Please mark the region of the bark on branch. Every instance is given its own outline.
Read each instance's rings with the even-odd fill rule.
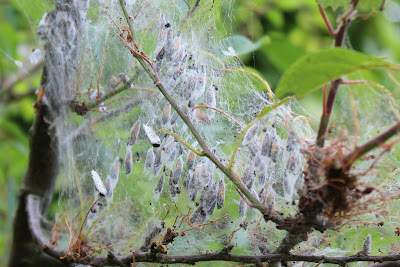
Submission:
[[[299,261],[312,262],[317,263],[321,262],[343,265],[347,263],[365,261],[373,262],[396,261],[400,260],[400,255],[364,256],[360,254],[345,256],[331,257],[307,255],[298,255],[287,253],[275,253],[263,255],[234,255],[230,253],[232,246],[219,252],[209,253],[194,255],[168,255],[159,253],[154,256],[151,252],[145,252],[138,250],[131,254],[121,256],[117,256],[110,253],[106,256],[99,256],[89,257],[82,261],[77,263],[99,266],[125,266],[134,262],[149,262],[165,264],[194,264],[198,262],[213,261],[229,261],[241,263],[249,263],[258,264],[262,262]],[[40,225],[40,216],[39,212],[40,198],[31,194],[26,197],[26,203],[29,226],[33,234],[34,239],[39,247],[43,248],[44,252],[50,256],[57,259],[65,255],[65,251],[57,249],[50,249],[47,245],[49,241],[42,232]],[[381,265],[385,267],[390,265]]]

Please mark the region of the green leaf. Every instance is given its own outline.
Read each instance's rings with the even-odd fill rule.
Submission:
[[[283,75],[280,80],[275,93],[277,98],[293,93],[299,98],[301,98],[316,90],[328,82],[337,79],[342,76],[356,71],[369,69],[386,68],[390,68],[400,70],[400,66],[391,63],[377,57],[368,55],[351,50],[340,48],[332,48],[317,52],[311,53],[297,60]]]
[[[238,56],[242,56],[243,55],[248,54],[258,49],[261,45],[269,42],[269,37],[265,36],[256,42],[254,42],[245,36],[241,35],[235,35],[233,36],[228,38],[228,43],[231,43],[234,49]]]
[[[324,8],[330,7],[331,8],[334,10],[339,9],[337,8],[342,7],[344,8],[348,6],[350,2],[349,0],[317,0],[318,4],[319,4]]]
[[[290,39],[284,34],[278,32],[274,32],[270,34],[270,42],[263,45],[261,51],[266,54],[271,63],[282,73],[287,69],[299,58],[305,54],[305,50],[301,48],[294,45]]]
[[[382,1],[380,0],[361,0],[357,6],[357,9],[363,12],[369,13],[378,11],[381,5]],[[347,8],[350,2],[350,0],[317,0],[318,3],[324,8],[330,7],[334,10],[335,10],[341,7],[343,8]]]

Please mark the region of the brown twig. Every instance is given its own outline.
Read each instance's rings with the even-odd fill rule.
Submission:
[[[10,76],[4,80],[0,94],[3,94],[13,88],[15,84],[16,84],[21,81],[30,76],[36,72],[42,69],[44,65],[44,61],[42,59],[41,61],[34,65],[29,65],[26,69],[25,67],[18,69],[18,71]]]
[[[151,1],[152,0],[147,0],[145,1],[141,4],[137,10],[137,12],[135,16],[134,15],[133,19],[136,19],[138,16],[142,7],[147,3]]]
[[[346,156],[345,161],[346,162],[348,167],[352,165],[354,162],[356,160],[367,153],[373,149],[382,145],[389,139],[400,132],[400,122],[399,122],[386,131],[368,142],[357,148]]]
[[[207,222],[209,223],[200,224],[196,226],[190,228],[182,231],[181,234],[181,236],[183,236],[186,234],[184,233],[198,228],[201,227],[215,223],[227,217],[230,214],[227,214],[222,217],[213,221]]]
[[[227,261],[247,263],[269,262],[285,260],[286,261],[300,261],[313,262],[317,263],[324,259],[324,263],[343,264],[353,262],[361,262],[368,261],[373,262],[396,261],[400,260],[400,254],[374,256],[358,255],[330,257],[326,256],[301,255],[289,254],[285,253],[279,254],[278,253],[259,256],[251,255],[233,255],[224,251],[220,252],[192,255],[157,255],[154,257],[150,257],[147,252],[135,251],[135,262],[155,262],[165,264],[179,263],[188,264],[192,264],[205,261]],[[43,234],[40,227],[40,198],[30,194],[27,198],[27,203],[28,219],[33,236],[37,243],[41,246],[50,242]],[[125,266],[133,262],[132,254],[128,254],[121,256],[103,256],[87,257],[83,262],[86,264],[101,266],[111,265],[116,266]],[[65,252],[57,249],[52,249],[45,247],[44,252],[50,256],[57,259],[65,254]]]
[[[199,5],[201,0],[196,0],[195,4],[194,5],[191,9],[189,8],[187,15],[182,24],[183,25],[185,25],[189,20],[192,16],[194,12],[195,12]]]
[[[326,100],[323,104],[326,108],[325,113],[321,117],[316,144],[320,147],[324,146],[326,135],[333,106],[339,86],[342,82],[341,78],[331,82],[331,84],[328,96]],[[340,17],[339,22],[339,28],[334,36],[335,36],[335,40],[334,45],[336,47],[340,47],[343,45],[344,39],[351,21],[351,17],[357,6],[359,0],[352,0],[348,8],[344,14]]]
[[[331,36],[335,37],[336,34],[331,25],[326,15],[325,11],[320,4],[318,4],[319,10],[323,19],[328,30]]]

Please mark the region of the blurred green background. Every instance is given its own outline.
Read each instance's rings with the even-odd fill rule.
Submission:
[[[0,256],[0,265],[6,265],[10,248],[13,216],[17,203],[17,194],[27,166],[29,132],[34,116],[33,104],[36,98],[35,92],[38,88],[40,79],[40,68],[25,78],[19,80],[16,75],[25,74],[30,66],[29,58],[33,48],[43,49],[43,44],[35,34],[42,14],[51,8],[52,4],[46,0],[0,0],[0,82],[1,86],[0,95]],[[308,52],[315,51],[332,46],[333,41],[326,28],[314,0],[258,0],[248,1],[243,0],[231,2],[222,2],[221,9],[229,33],[239,35],[240,43],[235,48],[244,64],[255,69],[275,88],[283,72],[298,58]],[[400,62],[400,2],[391,1],[386,11],[371,16],[367,11],[363,14],[351,25],[346,43],[347,47],[369,54],[386,57],[393,62]],[[300,102],[315,119],[319,119],[321,92],[317,91]],[[335,19],[343,10],[326,9],[332,25],[335,25]],[[399,89],[387,85],[397,99],[400,97]],[[9,87],[9,81],[19,81]],[[377,81],[385,85],[385,79]]]

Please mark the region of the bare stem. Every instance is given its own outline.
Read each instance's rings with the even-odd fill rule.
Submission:
[[[14,87],[14,85],[28,77],[29,77],[36,72],[40,70],[41,70],[44,65],[44,61],[42,59],[41,61],[34,65],[30,65],[26,68],[20,68],[17,72],[13,74],[9,77],[5,79],[2,85],[2,89],[0,91],[0,96]]]
[[[326,15],[325,10],[320,6],[322,5],[318,5],[319,9],[319,10],[324,21],[328,30],[331,35],[331,36],[335,37],[336,34],[331,25]]]
[[[136,35],[132,24],[128,14],[124,3],[123,4],[123,0],[119,0],[120,5],[125,17],[127,21],[130,32],[132,36],[133,42],[137,43],[136,42]]]
[[[134,253],[136,262],[154,262],[166,264],[182,263],[185,264],[195,264],[196,262],[213,261],[227,261],[247,263],[273,262],[286,261],[301,261],[318,263],[322,260],[326,263],[341,264],[364,261],[379,262],[400,260],[400,254],[373,256],[357,255],[329,257],[325,256],[299,255],[284,253],[275,253],[258,256],[252,255],[235,255],[231,254],[232,247],[228,247],[219,252],[193,255],[150,255],[149,253],[138,250]],[[40,197],[29,194],[27,197],[27,210],[29,226],[31,230],[34,239],[39,246],[43,248],[45,253],[53,258],[58,259],[67,253],[58,249],[49,248],[45,245],[49,243],[48,238],[43,234],[40,225]],[[120,256],[115,255],[101,256],[90,256],[75,263],[83,263],[88,265],[101,266],[125,266],[131,264],[133,261],[132,253]]]
[[[333,81],[332,80],[328,96],[325,103],[323,103],[325,112],[322,114],[316,142],[317,146],[322,147],[324,146],[325,139],[333,106],[339,86],[342,82],[341,78],[338,79]],[[344,14],[340,17],[339,21],[339,28],[334,35],[335,39],[334,46],[336,47],[340,47],[343,45],[344,39],[351,21],[351,17],[357,6],[359,0],[352,0],[348,8]],[[332,30],[328,21],[327,25],[329,32],[333,31]],[[325,21],[326,17],[324,12],[320,12]]]
[[[113,90],[109,92],[102,97],[93,102],[88,104],[87,106],[88,110],[90,110],[96,107],[101,103],[128,89],[133,90],[143,90],[153,92],[159,92],[154,89],[146,88],[131,88],[129,84],[131,83],[129,81],[127,84],[119,88]]]
[[[196,154],[200,156],[204,156],[204,154],[200,151],[197,150],[189,144],[182,138],[178,135],[166,129],[160,129],[155,131],[156,133],[159,132],[165,133],[172,136],[184,145],[190,150]]]
[[[349,168],[354,162],[356,160],[370,151],[375,148],[381,146],[379,145],[384,145],[385,141],[386,141],[395,135],[400,132],[400,122],[399,122],[393,126],[385,132],[364,144],[356,149],[348,155],[346,157],[345,161],[344,161]]]
[[[196,0],[196,1],[194,5],[191,9],[189,9],[186,17],[183,23],[183,25],[186,24],[186,23],[192,16],[194,12],[195,12],[199,5],[201,0]]]
[[[324,113],[322,114],[318,132],[317,140],[316,142],[317,146],[322,147],[324,146],[324,144],[329,123],[330,118],[336,96],[339,86],[342,82],[342,78],[340,78],[330,83],[332,84],[331,85],[328,96],[325,103],[324,104]]]

